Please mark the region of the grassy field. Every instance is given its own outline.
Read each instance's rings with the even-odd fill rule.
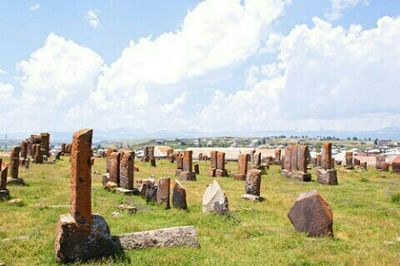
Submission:
[[[290,265],[400,265],[400,187],[399,183],[400,177],[389,173],[380,173],[373,169],[365,172],[347,171],[342,168],[338,168],[339,186],[322,186],[315,182],[303,183],[281,177],[277,166],[273,166],[263,177],[261,191],[266,200],[262,202],[253,202],[243,201],[240,197],[244,189],[244,181],[236,181],[229,178],[217,178],[229,199],[231,214],[227,216],[206,215],[201,212],[201,200],[207,185],[213,180],[206,175],[209,162],[200,162],[201,175],[197,176],[198,182],[182,182],[187,190],[189,211],[166,210],[156,205],[148,205],[140,197],[119,195],[105,191],[101,186],[101,174],[93,174],[92,198],[93,212],[101,214],[107,221],[113,234],[117,234],[175,226],[195,225],[201,247],[197,249],[189,248],[170,248],[129,251],[122,257],[88,263],[92,265]],[[68,213],[69,197],[69,158],[66,157],[55,165],[31,165],[31,169],[20,173],[28,185],[23,187],[9,186],[12,197],[23,199],[23,206],[10,206],[5,202],[0,202],[0,260],[7,265],[54,265],[55,261],[53,248],[56,222],[60,214]],[[292,204],[301,192],[309,191],[317,188],[331,205],[334,215],[334,238],[309,238],[295,231],[286,215]],[[140,172],[135,173],[135,178],[144,178],[154,174],[157,178],[174,175],[175,165],[161,159],[156,169],[137,161]],[[111,216],[121,202],[135,205],[140,210],[134,215]],[[96,159],[93,171],[103,173],[105,168],[105,159]],[[236,171],[236,163],[229,162],[227,167],[232,172]],[[312,170],[314,181],[316,173]]]

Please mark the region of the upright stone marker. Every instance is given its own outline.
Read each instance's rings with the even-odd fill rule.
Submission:
[[[331,209],[329,205],[323,197],[316,191],[312,191],[310,192],[302,193],[297,199],[287,215],[293,225],[297,231],[302,232],[306,232],[310,237],[333,236],[333,214]]]
[[[285,149],[285,153],[283,167],[281,174],[286,177],[294,178],[300,181],[311,181],[311,174],[307,172],[308,154],[308,147],[305,145],[295,145],[291,144]]]
[[[10,161],[9,166],[10,172],[10,176],[7,181],[8,184],[19,185],[23,185],[25,184],[23,179],[19,177],[19,162],[20,164],[19,156],[21,148],[20,146],[14,146],[10,154]]]
[[[40,134],[41,140],[41,147],[44,152],[44,155],[47,155],[45,156],[50,157],[50,134],[48,133],[42,133]]]
[[[241,196],[243,199],[261,201],[263,197],[260,197],[260,193],[261,179],[262,171],[257,169],[250,169],[247,174],[246,179],[245,194]]]
[[[213,183],[208,186],[203,196],[203,212],[206,213],[210,213],[225,214],[230,211],[229,210],[228,200],[225,194],[224,193],[216,180],[214,180]]]
[[[120,163],[121,153],[116,151],[117,152],[111,152],[109,156],[109,180],[113,182],[119,186],[120,184]]]
[[[192,163],[193,165],[192,156],[193,152],[191,151],[184,151],[182,160],[182,171],[180,171],[179,175],[182,180],[189,181],[196,181],[196,175],[193,171]]]
[[[171,208],[170,207],[170,178],[168,177],[166,178],[161,178],[159,181],[157,193],[157,203],[163,206],[167,209]]]
[[[234,178],[237,180],[245,180],[248,168],[248,163],[250,155],[248,154],[240,154],[238,158],[238,173],[234,175]]]
[[[175,184],[173,189],[172,200],[172,204],[174,208],[186,210],[188,209],[187,205],[186,196],[186,191],[182,185],[180,184],[178,180],[175,180]]]
[[[215,171],[215,176],[224,177],[228,176],[228,173],[226,169],[225,168],[225,153],[223,152],[217,152],[217,169]]]
[[[345,167],[346,169],[350,170],[354,169],[353,164],[353,152],[346,152],[345,155],[345,164],[346,162]]]
[[[121,248],[111,235],[108,225],[102,216],[91,213],[91,148],[93,131],[90,129],[83,129],[73,134],[73,141],[71,153],[71,177],[70,214],[66,215],[61,215],[57,223],[55,245],[56,262],[66,263],[89,260],[111,255]]]
[[[210,167],[208,171],[208,176],[214,177],[216,176],[217,162],[217,151],[210,151]]]
[[[134,160],[135,154],[133,151],[125,150],[121,152],[120,165],[120,174],[119,178],[120,183],[120,187],[124,189],[131,190],[133,189],[134,179]]]
[[[37,164],[42,164],[43,162],[43,156],[42,149],[40,144],[35,144],[33,145],[34,153],[34,162]]]
[[[333,185],[337,185],[338,183],[337,177],[337,173],[336,169],[333,169],[332,158],[332,143],[327,142],[323,144],[323,147],[321,159],[321,166],[323,167],[319,167],[315,170],[317,170],[317,180],[320,184]]]
[[[0,157],[0,200],[5,200],[9,199],[10,195],[9,191],[6,186],[7,186],[7,176],[8,166],[3,166],[2,164],[2,160]]]

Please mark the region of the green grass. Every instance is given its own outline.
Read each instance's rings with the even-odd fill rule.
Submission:
[[[101,214],[107,221],[113,234],[117,234],[175,226],[195,225],[201,247],[197,249],[189,248],[164,248],[129,251],[123,257],[88,263],[94,265],[267,265],[400,265],[400,242],[396,241],[400,234],[400,193],[399,176],[388,173],[380,173],[371,168],[367,171],[347,171],[342,168],[338,169],[339,186],[323,186],[315,182],[303,183],[281,177],[277,166],[273,166],[263,178],[261,191],[266,200],[262,202],[251,202],[240,199],[244,189],[244,182],[225,178],[216,178],[228,196],[231,212],[229,216],[206,215],[201,212],[202,195],[212,178],[206,176],[208,163],[200,162],[201,175],[197,176],[198,182],[182,182],[187,190],[189,211],[182,211],[174,209],[166,210],[156,205],[148,205],[140,197],[119,195],[105,191],[101,186],[101,175],[93,174],[92,198],[93,212]],[[53,248],[56,222],[60,214],[68,213],[69,197],[69,158],[66,157],[55,165],[32,165],[28,171],[22,171],[21,175],[28,185],[23,187],[13,186],[8,187],[13,198],[21,198],[24,202],[23,206],[10,206],[5,202],[0,203],[0,260],[8,265],[54,265],[55,261]],[[300,193],[317,188],[331,205],[334,215],[334,238],[309,238],[295,231],[287,217],[287,212]],[[157,162],[156,169],[135,160],[141,171],[135,174],[135,178],[145,178],[152,174],[158,177],[173,176],[176,166],[164,160]],[[117,211],[117,205],[124,202],[136,205],[139,210],[135,215],[124,214],[119,217],[113,217],[112,212]],[[93,171],[103,173],[105,168],[105,159],[96,159]],[[236,172],[237,164],[229,161],[227,168],[232,172]],[[313,178],[315,181],[315,173],[312,169]]]

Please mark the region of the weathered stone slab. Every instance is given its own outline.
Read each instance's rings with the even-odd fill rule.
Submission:
[[[193,152],[191,151],[184,151],[183,154],[183,165],[182,170],[186,172],[193,172],[192,161],[192,156]]]
[[[162,229],[124,234],[117,236],[117,237],[123,248],[127,250],[138,249],[153,247],[177,247],[181,246],[194,247],[199,247],[195,228],[192,226],[184,226],[180,227],[166,228]]]
[[[249,154],[240,154],[238,158],[238,171],[237,176],[242,178],[238,178],[241,179],[242,179],[246,176],[248,168]]]
[[[333,168],[332,161],[332,143],[328,142],[324,143],[323,145],[321,159],[321,167],[326,170],[328,169],[332,169]]]
[[[215,168],[223,170],[225,169],[225,153],[223,152],[217,152],[217,167]]]
[[[10,177],[14,179],[18,179],[19,177],[19,157],[21,149],[21,147],[20,146],[16,146],[14,147],[13,147],[11,152],[10,155],[10,161],[9,165],[10,173]]]
[[[153,157],[151,157],[149,161],[150,161],[150,165],[153,167],[156,167],[156,159]]]
[[[200,174],[199,164],[198,166],[198,164],[194,164],[194,173],[196,174]]]
[[[162,178],[159,180],[157,194],[157,203],[163,206],[167,209],[170,208],[170,178],[168,177],[166,178]]]
[[[121,153],[119,152],[111,152],[108,159],[109,161],[109,175],[110,181],[111,181],[119,185],[120,183],[120,163]]]
[[[328,169],[326,170],[322,168],[317,168],[317,179],[318,183],[328,185],[338,185],[337,172],[335,169]]]
[[[121,152],[121,155],[119,169],[120,173],[119,174],[120,184],[119,182],[120,187],[124,189],[131,190],[133,189],[134,179],[134,160],[135,154],[133,151],[125,150]]]
[[[183,187],[179,182],[178,180],[175,180],[175,184],[173,189],[172,200],[172,204],[174,208],[176,208],[186,210],[188,209],[187,205],[186,196],[186,191]]]
[[[293,225],[297,231],[302,232],[306,232],[310,237],[333,236],[333,214],[331,209],[329,205],[323,197],[316,191],[312,191],[310,192],[302,193],[297,199],[287,215]]]
[[[73,134],[73,141],[71,151],[71,178],[70,185],[71,189],[70,202],[70,213],[73,219],[79,224],[89,224],[92,222],[91,203],[91,149],[93,130],[89,129],[83,129]]]
[[[216,180],[214,180],[207,188],[203,196],[203,212],[206,213],[211,213],[224,214],[228,212],[229,210],[228,200],[221,188]]]
[[[261,178],[262,173],[260,170],[254,169],[250,169],[252,170],[249,170],[246,176],[246,183],[245,190],[245,194],[255,195],[256,196],[260,196]]]
[[[210,151],[210,164],[211,162],[210,168],[215,169],[217,168],[217,151]]]
[[[179,175],[181,180],[186,181],[196,181],[196,174],[193,172],[191,172],[181,171]]]

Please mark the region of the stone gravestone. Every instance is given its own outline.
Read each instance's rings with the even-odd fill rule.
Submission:
[[[150,164],[152,167],[156,167],[156,161],[155,157],[151,157],[150,160]]]
[[[224,214],[230,211],[229,210],[228,200],[221,188],[216,180],[214,180],[213,183],[208,186],[203,196],[203,200],[202,202],[203,208],[203,212],[206,213],[211,213]]]
[[[263,199],[260,195],[261,178],[262,172],[261,170],[255,169],[250,169],[247,174],[246,179],[245,194],[241,196],[243,199],[260,201]]]
[[[117,152],[117,150],[113,148],[108,148],[106,152],[106,173],[109,173],[110,165],[110,161],[109,159],[112,152]]]
[[[392,164],[392,172],[398,174],[400,174],[400,156],[397,156],[393,159]]]
[[[40,144],[35,144],[33,145],[34,153],[34,163],[38,164],[42,164],[44,160],[41,146]]]
[[[346,152],[345,155],[345,169],[351,170],[354,169],[353,164],[353,152]]]
[[[317,172],[317,180],[320,184],[331,185],[338,185],[337,173],[336,169],[333,168],[332,159],[332,143],[324,143],[323,146],[322,154],[321,159],[321,167],[316,168]]]
[[[188,209],[187,205],[186,196],[186,191],[182,185],[180,184],[178,180],[175,180],[172,197],[172,204],[174,208],[186,210]]]
[[[112,183],[113,182],[119,186],[120,184],[120,163],[121,153],[117,151],[113,152],[111,152],[108,159],[109,161],[109,179]]]
[[[70,213],[59,217],[56,228],[55,248],[56,260],[60,263],[65,263],[90,260],[114,254],[120,248],[110,233],[109,227],[104,218],[99,215],[91,213],[91,155],[92,135],[93,131],[90,129],[83,129],[73,134],[73,142],[71,152],[71,180],[70,185],[71,189],[70,202]]]
[[[191,151],[184,151],[182,161],[182,170],[179,174],[181,180],[190,181],[196,181],[196,174],[197,173],[193,172],[193,165],[192,156],[193,152]]]
[[[225,168],[225,153],[223,152],[217,152],[217,166],[215,172],[215,176],[221,177],[225,177],[228,176],[228,173],[226,169]]]
[[[158,185],[157,196],[157,203],[168,209],[170,208],[170,178],[168,177],[164,178],[160,178]]]
[[[200,174],[199,164],[194,164],[194,171],[196,175],[199,174]]]
[[[290,210],[288,214],[289,219],[297,231],[307,233],[310,237],[333,236],[333,214],[331,209],[329,205],[323,197],[316,191],[312,191],[303,193],[299,196]]]
[[[133,191],[134,177],[134,161],[135,155],[134,151],[126,150],[121,151],[121,152],[119,168],[119,182],[120,188],[116,189],[121,192],[126,193],[132,193]]]
[[[176,176],[179,176],[183,169],[183,155],[182,153],[178,153],[176,156],[176,165],[177,167],[176,172]]]
[[[250,155],[248,154],[240,154],[238,158],[238,173],[234,175],[234,178],[237,180],[245,180],[248,168],[248,163]]]
[[[7,186],[7,178],[8,166],[3,166],[2,164],[2,160],[0,157],[0,200],[6,200],[10,198],[10,194],[9,191],[6,186]]]
[[[275,153],[274,164],[276,165],[280,165],[281,163],[281,149],[275,149]]]
[[[290,144],[285,150],[284,162],[283,163],[283,168],[281,171],[282,176],[296,179],[300,181],[311,181],[311,174],[307,172],[308,154],[308,147],[305,145],[298,145]]]
[[[41,148],[44,152],[44,155],[47,155],[45,156],[50,157],[50,134],[48,133],[41,133],[40,135],[41,143]]]
[[[210,164],[211,164],[209,169],[208,172],[208,176],[214,177],[216,176],[217,162],[217,151],[210,151]]]
[[[18,185],[23,185],[25,184],[23,179],[19,177],[19,165],[20,161],[19,157],[21,148],[20,146],[14,146],[10,154],[10,161],[9,166],[10,172],[10,176],[7,180],[8,185],[9,184]]]

